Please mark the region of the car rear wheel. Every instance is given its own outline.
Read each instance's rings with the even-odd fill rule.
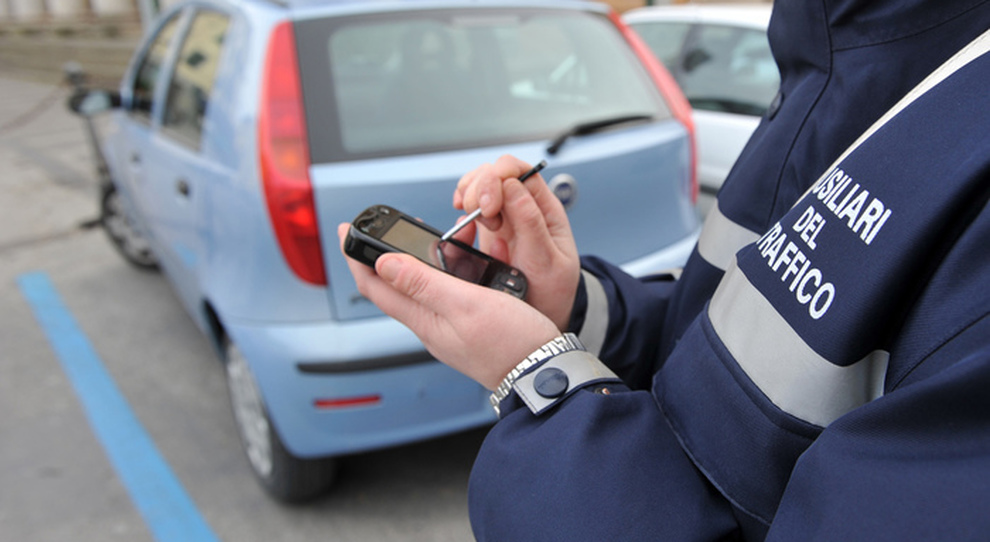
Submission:
[[[119,193],[113,184],[108,184],[104,190],[101,198],[100,215],[100,223],[113,245],[128,263],[141,269],[154,270],[158,268],[158,262],[147,239],[135,226],[124,210]]]
[[[235,419],[246,455],[254,473],[266,491],[276,499],[285,502],[302,502],[313,499],[323,493],[332,484],[336,470],[335,462],[332,458],[303,459],[293,456],[283,444],[269,416],[254,376],[247,361],[233,342],[228,340],[224,346],[228,388]]]

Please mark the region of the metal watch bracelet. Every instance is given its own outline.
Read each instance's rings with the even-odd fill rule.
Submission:
[[[586,350],[576,335],[572,333],[565,333],[548,342],[536,350],[512,369],[490,396],[490,403],[496,414],[500,418],[500,404],[510,393],[517,378],[531,368],[559,354],[576,350]]]

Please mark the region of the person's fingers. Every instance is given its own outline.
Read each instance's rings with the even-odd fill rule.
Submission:
[[[350,228],[350,223],[340,223],[337,228],[339,244],[341,252],[346,255],[345,248],[344,248],[347,235]],[[351,258],[346,258],[349,260]]]
[[[505,204],[502,212],[503,216],[512,226],[512,230],[516,238],[525,240],[529,243],[551,243],[552,241],[546,218],[533,196],[531,191],[526,186],[513,179],[509,179],[504,182],[502,190],[504,194]],[[531,179],[525,184],[543,185],[542,181],[537,179]]]
[[[570,235],[570,227],[566,212],[560,200],[553,193],[545,182],[537,183],[532,183],[526,182],[525,186],[533,198],[540,210],[541,215],[544,216],[548,227],[555,236],[563,234]]]
[[[505,209],[509,204],[506,200],[507,195],[505,190],[506,186],[519,185],[535,187],[536,193],[541,189],[548,193],[545,181],[539,173],[533,174],[522,182],[519,178],[533,169],[528,163],[510,155],[504,155],[491,166],[494,174],[494,178],[499,180],[498,186],[486,184],[479,185],[479,191],[483,191],[486,196],[490,190],[496,201],[491,207],[490,212],[483,212],[481,222],[488,230],[497,231],[502,228],[507,214]]]
[[[527,353],[558,333],[554,323],[529,305],[504,293],[461,280],[426,264],[408,254],[388,253],[378,257],[374,270],[354,259],[347,258],[348,265],[357,283],[359,291],[386,313],[410,328],[434,356],[474,379],[489,389],[494,389],[514,365]],[[348,224],[340,224],[338,234],[342,240],[346,237]],[[506,341],[504,337],[512,337],[513,341]]]
[[[501,203],[500,194],[496,194],[501,179],[497,177],[494,169],[491,164],[483,164],[460,178],[454,193],[454,207],[469,213],[480,207],[482,211],[483,216],[490,217],[499,212]]]
[[[458,180],[453,196],[453,207],[456,209],[464,209],[464,195],[468,187],[475,182],[475,179],[479,173],[479,170],[488,164],[483,164],[465,174]]]
[[[350,224],[346,223],[339,223],[337,230],[338,234],[338,238],[340,245],[342,251],[343,251],[345,239],[350,226]]]
[[[383,295],[390,295],[387,290],[391,289],[385,285],[377,275],[373,268],[358,261],[350,257],[346,257],[345,260],[354,278],[360,292],[367,298],[372,300]],[[338,226],[338,235],[340,242],[341,251],[346,255],[344,251],[344,242],[349,228],[349,224],[343,223]]]
[[[380,256],[376,262],[374,269],[348,257],[348,265],[362,293],[384,309],[388,306],[387,312],[394,310],[409,314],[409,309],[404,307],[407,303],[403,296],[412,298],[429,309],[452,306],[441,288],[427,285],[435,281],[450,289],[456,290],[468,284],[436,269],[407,254],[387,253]],[[464,228],[456,237],[463,242],[470,242],[474,235],[473,224]],[[347,224],[339,224],[338,235],[341,240],[341,250],[349,227]],[[394,296],[396,289],[402,296]]]
[[[536,203],[540,214],[553,236],[570,235],[570,226],[563,205],[550,189],[542,175],[538,174],[523,182],[522,184]],[[493,166],[497,173],[502,174],[504,179],[512,173],[515,178],[529,170],[528,164],[508,155],[499,159]],[[510,180],[506,180],[503,185],[503,191],[513,184]],[[514,204],[504,202],[502,207],[513,207],[519,202],[518,198]],[[524,209],[524,213],[531,213],[532,209]],[[515,197],[520,198],[522,194],[517,192]],[[508,198],[507,192],[503,197]]]
[[[383,304],[379,305],[385,312],[408,324],[431,313],[452,322],[471,307],[471,299],[479,295],[478,286],[452,276],[428,265],[408,254],[388,253],[379,257],[374,270],[383,281],[408,299],[396,299],[391,296],[382,300]],[[377,305],[380,300],[374,299]]]
[[[501,194],[497,184],[501,181],[494,175],[491,164],[484,164],[464,175],[460,180],[454,193],[453,202],[454,208],[460,209],[469,214],[480,208],[482,213],[479,218],[488,228],[499,227],[501,223],[500,213],[501,209]]]
[[[501,227],[502,221],[501,213],[504,205],[503,188],[503,182],[508,179],[516,180],[525,173],[532,169],[531,165],[511,155],[504,155],[493,164],[485,164],[466,174],[459,180],[454,196],[454,207],[462,209],[469,213],[477,209],[481,209],[481,222],[490,230],[497,230]],[[533,180],[534,184],[544,184],[542,178],[537,174]]]
[[[496,259],[511,264],[512,260],[510,251],[507,242],[500,238],[486,238],[489,242],[481,244],[481,250]]]
[[[500,157],[490,166],[497,176],[502,179],[513,178],[517,179],[526,172],[532,169],[532,165],[512,155],[507,154]]]
[[[454,234],[453,238],[468,245],[473,245],[477,230],[476,222],[472,222]],[[457,218],[458,224],[465,220],[466,220],[466,215]]]

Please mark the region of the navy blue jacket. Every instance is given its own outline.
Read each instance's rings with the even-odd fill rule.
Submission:
[[[781,97],[754,134],[721,191],[696,248],[677,281],[664,276],[638,280],[595,258],[583,258],[583,280],[571,325],[623,382],[571,391],[551,409],[536,417],[513,393],[501,405],[502,417],[485,440],[472,473],[469,494],[471,523],[478,540],[832,540],[985,539],[990,530],[990,216],[986,205],[990,187],[990,54],[977,57],[922,93],[858,145],[853,143],[909,91],[990,26],[990,2],[967,0],[776,0],[769,37],[782,74]]]

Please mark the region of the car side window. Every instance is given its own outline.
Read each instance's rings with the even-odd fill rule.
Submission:
[[[684,93],[693,107],[697,109],[760,116],[765,112],[775,95],[779,85],[779,73],[771,53],[765,32],[756,30],[714,25],[702,25],[686,50],[678,77]]]
[[[210,97],[223,48],[224,40],[229,23],[229,17],[222,13],[204,10],[196,14],[184,39],[169,86],[162,123],[164,132],[175,137],[183,143],[198,149],[202,133],[203,121]]]
[[[672,72],[676,71],[685,40],[691,28],[690,23],[675,23],[641,23],[632,25],[633,29],[637,32],[659,60]]]
[[[140,64],[132,88],[132,104],[130,110],[133,116],[150,124],[154,101],[155,88],[162,66],[166,60],[171,42],[177,30],[180,17],[178,13],[163,25],[146,52]]]

